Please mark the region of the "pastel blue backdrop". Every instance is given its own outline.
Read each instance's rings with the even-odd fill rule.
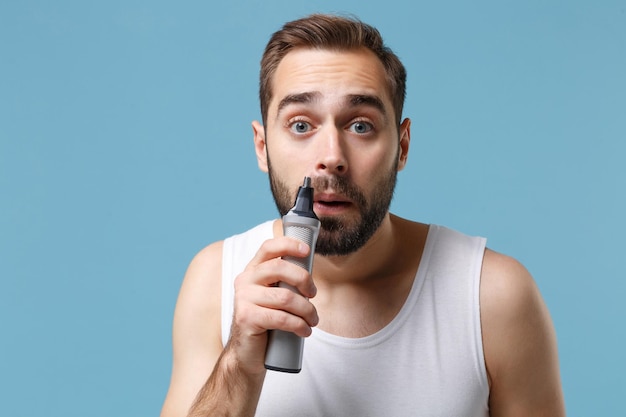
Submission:
[[[370,3],[362,0],[209,2],[205,1],[1,1],[0,8],[0,413],[4,416],[157,416],[167,388],[171,363],[171,320],[181,279],[192,256],[205,245],[276,215],[265,175],[256,169],[250,122],[259,118],[257,91],[258,62],[269,35],[286,21],[315,11],[351,13],[378,27],[409,69],[406,115],[414,119],[409,167],[401,173],[392,212],[490,238],[488,246],[519,258],[535,277],[553,317],[558,336],[564,390],[569,416],[626,416],[626,345],[625,191],[626,183],[626,4],[622,1],[445,1],[391,0]]]

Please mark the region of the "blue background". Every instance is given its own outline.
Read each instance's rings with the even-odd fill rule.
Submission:
[[[361,0],[209,2],[199,1],[1,1],[0,6],[0,400],[2,416],[157,416],[168,385],[171,362],[171,319],[181,279],[192,256],[205,245],[276,215],[266,176],[256,168],[250,121],[259,118],[257,91],[258,62],[267,39],[284,22],[315,11],[349,12],[378,27],[409,69],[406,115],[414,120],[409,166],[401,173],[392,212],[489,237],[489,247],[519,258],[532,272],[551,311],[558,334],[563,383],[569,416],[626,416],[625,308],[626,165],[626,4],[622,1],[403,1],[366,2]]]

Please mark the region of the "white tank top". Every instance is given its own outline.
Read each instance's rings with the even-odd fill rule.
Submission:
[[[440,226],[431,225],[418,271],[407,300],[395,318],[385,327],[374,334],[361,338],[344,338],[314,328],[312,336],[305,340],[302,371],[296,375],[268,370],[255,416],[281,417],[328,416],[388,417],[411,416],[471,417],[488,416],[489,390],[483,352],[480,321],[479,298],[480,275],[486,239],[477,237],[470,237]],[[272,237],[272,222],[268,221],[242,234],[225,239],[223,248],[222,293],[222,337],[224,344],[228,340],[233,311],[233,280],[242,271],[264,241]]]

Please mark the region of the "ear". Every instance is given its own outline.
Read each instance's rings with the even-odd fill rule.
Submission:
[[[252,124],[254,145],[259,169],[264,172],[268,172],[267,157],[267,150],[265,138],[265,131],[263,126],[257,121],[253,121]]]
[[[401,124],[399,130],[399,135],[400,139],[399,144],[398,167],[398,171],[402,170],[406,165],[407,161],[410,142],[410,132],[411,120],[407,117]]]

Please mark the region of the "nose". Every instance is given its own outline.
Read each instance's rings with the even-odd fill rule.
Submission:
[[[340,175],[347,173],[348,167],[344,146],[345,145],[340,132],[336,127],[331,127],[318,136],[319,146],[317,156],[316,170],[320,173]]]

